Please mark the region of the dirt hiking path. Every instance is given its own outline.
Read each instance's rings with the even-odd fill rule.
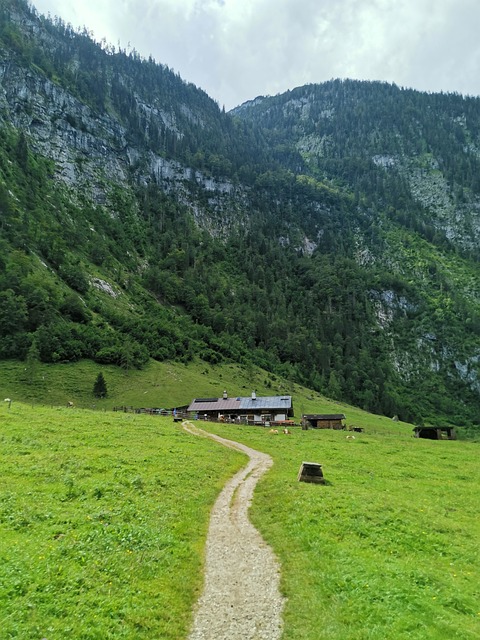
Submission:
[[[250,459],[248,464],[227,483],[217,499],[212,510],[206,546],[206,561],[204,590],[197,604],[194,621],[189,640],[279,640],[282,630],[282,613],[285,600],[279,592],[279,565],[272,551],[248,519],[248,512],[255,487],[259,479],[273,464],[271,457],[239,443],[208,433],[185,421],[181,426],[192,434],[211,438],[227,446],[246,453]]]

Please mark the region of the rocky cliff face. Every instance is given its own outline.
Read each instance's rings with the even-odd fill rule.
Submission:
[[[426,214],[432,221],[434,228],[443,233],[448,240],[464,249],[476,249],[480,244],[480,197],[474,192],[467,192],[460,188],[455,194],[455,187],[449,183],[441,171],[437,161],[431,157],[429,162],[410,161],[405,163],[402,169],[403,174],[408,182],[412,196],[425,210]]]
[[[360,218],[370,220],[368,231],[359,223],[352,249],[357,263],[399,275],[414,285],[416,293],[404,295],[392,290],[372,291],[378,325],[391,342],[392,362],[404,380],[417,380],[425,369],[440,372],[448,370],[448,377],[457,376],[478,392],[480,388],[479,347],[475,338],[464,349],[457,341],[455,325],[472,321],[451,314],[457,295],[464,296],[472,303],[471,312],[476,316],[480,308],[480,281],[478,267],[480,239],[480,181],[475,177],[479,174],[480,124],[480,100],[451,96],[429,96],[385,86],[349,81],[334,81],[325,85],[302,87],[275,98],[259,98],[235,110],[236,115],[266,128],[275,139],[295,147],[304,163],[304,170],[330,186],[339,184],[352,196]],[[403,346],[399,348],[398,333],[401,323],[411,327]],[[474,261],[467,266],[455,255],[474,256]],[[371,228],[378,229],[377,242],[372,243]]]
[[[127,142],[127,129],[111,115],[94,111],[59,85],[32,68],[19,64],[17,57],[0,48],[0,111],[3,122],[11,124],[25,133],[33,149],[54,162],[55,175],[69,187],[80,190],[98,204],[105,203],[110,186],[119,184],[128,189],[131,179],[141,183],[153,180],[167,192],[175,191],[184,203],[188,204],[198,221],[211,228],[213,233],[219,232],[215,225],[209,224],[192,195],[192,183],[209,194],[209,203],[215,211],[220,212],[226,209],[226,202],[235,191],[232,181],[214,179],[199,171],[140,147],[135,147]],[[138,101],[138,108],[153,112],[153,108]]]
[[[333,81],[324,85],[301,87],[274,98],[258,98],[233,110],[239,117],[256,122],[295,147],[305,163],[307,171],[326,176],[333,164],[338,167],[339,175],[331,177],[346,181],[354,191],[358,186],[358,170],[374,175],[377,183],[376,195],[386,200],[381,192],[386,174],[395,177],[391,182],[403,183],[402,189],[407,188],[410,200],[421,207],[423,220],[462,250],[475,250],[480,244],[480,182],[475,176],[480,169],[480,140],[479,127],[480,99],[441,95],[432,97],[386,85],[348,81]],[[398,200],[391,205],[398,207]]]
[[[230,180],[217,179],[174,159],[141,144],[133,144],[128,125],[116,113],[115,108],[94,108],[65,87],[63,83],[48,74],[16,52],[0,45],[0,117],[4,124],[10,124],[25,133],[33,150],[52,160],[56,177],[74,190],[78,189],[95,203],[104,205],[113,184],[129,190],[131,182],[145,184],[152,180],[167,192],[175,192],[182,201],[189,206],[198,223],[209,227],[213,233],[220,234],[224,231],[213,221],[208,221],[193,192],[199,189],[207,194],[209,207],[220,217],[226,217],[227,204],[236,190]],[[132,80],[117,74],[117,81],[129,96],[131,110],[137,113],[138,120],[151,122],[180,141],[184,136],[176,115],[176,110],[188,121],[201,128],[204,124],[200,113],[196,113],[186,104],[177,104],[175,110],[170,110],[145,97],[140,89],[135,91],[128,87]],[[77,77],[82,71],[80,56],[73,52],[65,53],[64,46],[55,33],[45,29],[35,13],[21,12],[14,3],[8,14],[9,21],[16,26],[27,42],[35,40],[41,48],[56,52],[57,56],[66,56],[68,72]],[[148,141],[148,127],[142,132]],[[106,75],[113,74],[110,68]]]
[[[3,50],[0,54],[0,107],[4,123],[11,123],[18,129],[25,132],[34,150],[54,161],[56,175],[69,186],[91,187],[94,198],[101,199],[101,179],[118,182],[126,182],[129,165],[129,152],[125,137],[125,129],[110,117],[93,113],[91,109],[48,78],[30,68],[19,65],[16,57]]]

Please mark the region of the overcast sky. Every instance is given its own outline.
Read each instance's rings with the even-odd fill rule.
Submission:
[[[205,91],[227,110],[259,95],[274,95],[307,83],[318,83],[334,78],[348,78],[366,80],[382,80],[425,91],[457,92],[468,95],[480,95],[480,0],[31,0],[39,12],[58,16],[75,27],[87,27],[97,41],[104,39],[109,43],[124,48],[133,47],[145,58],[150,55]]]

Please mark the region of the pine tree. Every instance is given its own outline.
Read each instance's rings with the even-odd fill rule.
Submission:
[[[93,395],[98,398],[105,398],[107,395],[107,386],[102,372],[100,372],[97,377],[94,384],[93,389]]]
[[[330,374],[328,383],[326,391],[327,396],[333,399],[339,400],[342,396],[342,392],[340,382],[336,373],[333,369]]]

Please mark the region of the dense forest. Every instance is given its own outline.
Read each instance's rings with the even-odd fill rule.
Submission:
[[[225,114],[206,94],[155,61],[94,41],[87,31],[77,32],[57,18],[47,20],[22,0],[2,2],[0,18],[0,358],[61,363],[84,358],[125,367],[143,367],[150,357],[159,360],[201,358],[213,365],[225,359],[261,367],[368,410],[417,422],[477,427],[480,404],[480,99],[448,94],[426,94],[382,83],[340,81],[297,88],[280,96],[260,98]]]

